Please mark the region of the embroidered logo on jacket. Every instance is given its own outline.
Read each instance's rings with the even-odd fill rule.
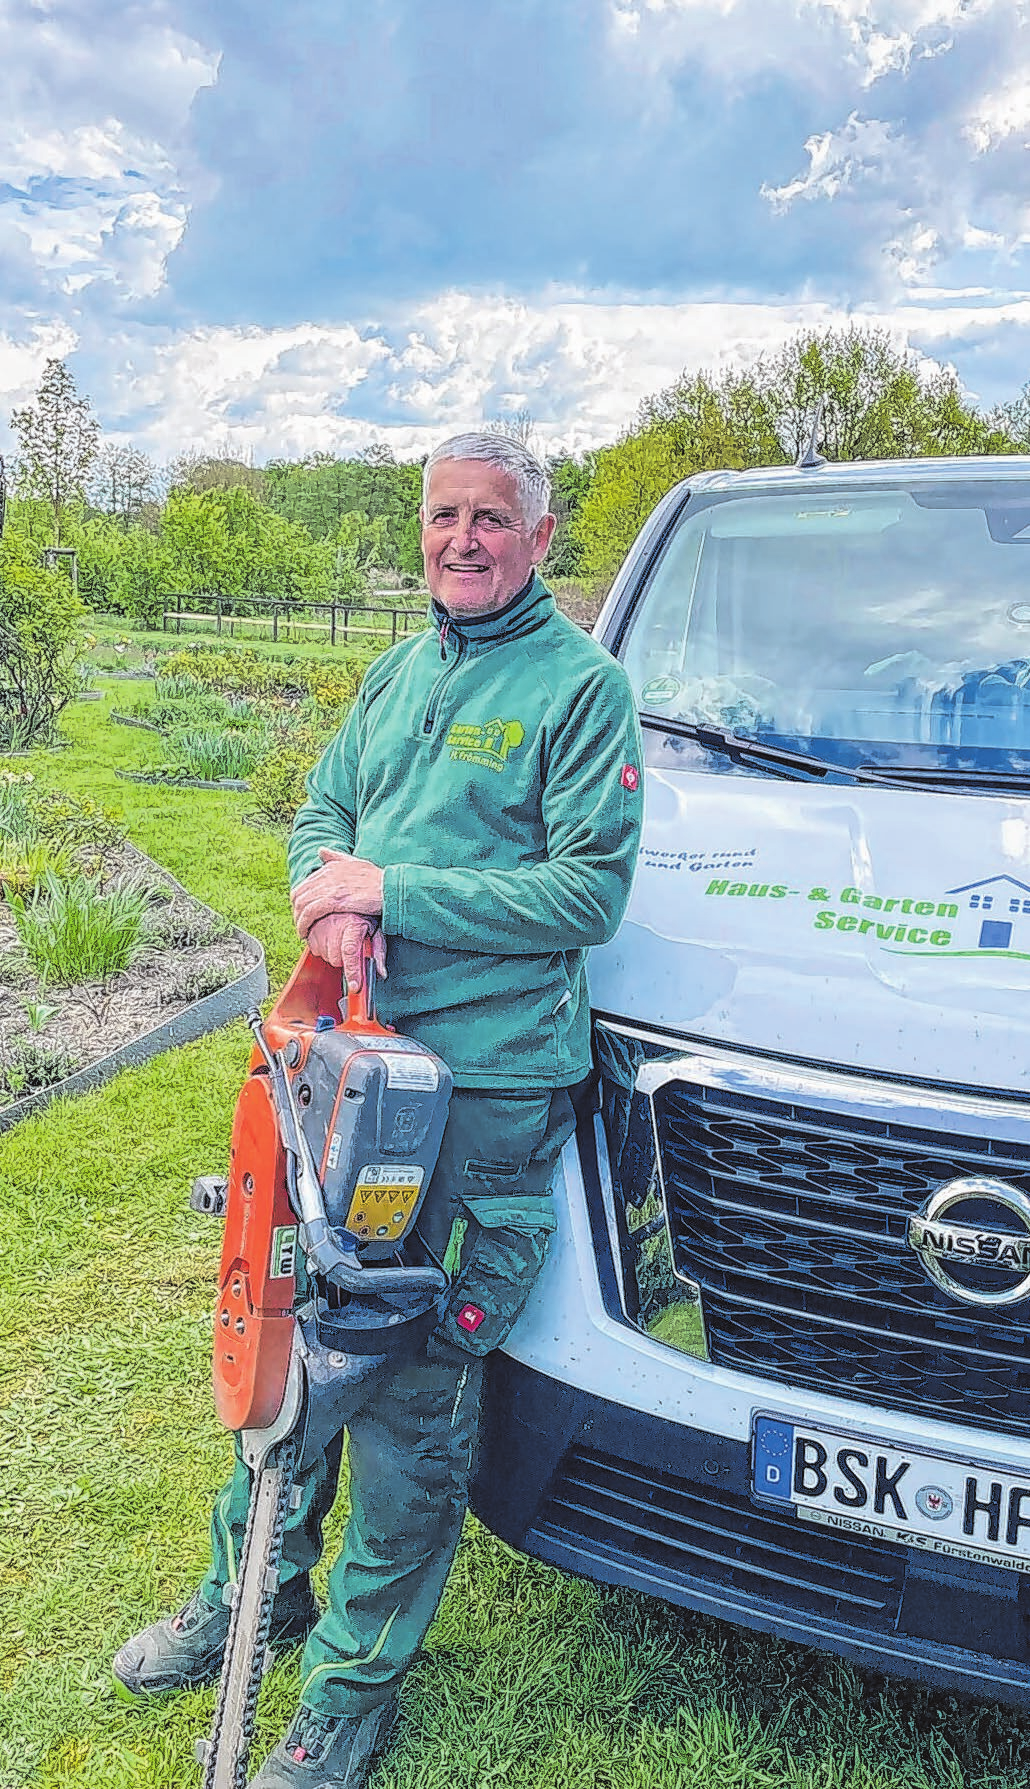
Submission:
[[[479,764],[496,772],[504,770],[510,753],[522,745],[525,737],[523,725],[517,720],[505,721],[495,719],[483,724],[455,723],[450,727],[445,743],[450,749],[450,760]]]

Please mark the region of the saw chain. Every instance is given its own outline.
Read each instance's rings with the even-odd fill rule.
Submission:
[[[198,1761],[204,1765],[203,1789],[246,1789],[248,1758],[267,1653],[285,1523],[290,1507],[296,1459],[296,1443],[290,1438],[271,1452],[255,1476],[250,1497],[239,1576],[233,1591],[229,1626],[210,1741],[198,1742]]]

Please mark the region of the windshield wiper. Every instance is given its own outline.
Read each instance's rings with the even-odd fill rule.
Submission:
[[[640,718],[645,725],[660,729],[670,734],[695,740],[707,749],[745,766],[753,765],[790,780],[821,781],[829,774],[836,773],[854,781],[881,780],[864,776],[861,771],[834,763],[816,756],[758,742],[726,730],[642,711]]]
[[[997,771],[973,767],[949,766],[900,766],[882,767],[866,763],[859,767],[864,776],[874,781],[917,786],[952,786],[973,788],[988,791],[1024,793],[1030,788],[1030,771]]]

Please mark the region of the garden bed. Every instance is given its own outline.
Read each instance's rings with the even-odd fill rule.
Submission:
[[[27,893],[8,886],[6,900],[0,900],[0,1130],[59,1093],[79,1092],[102,1081],[123,1067],[207,1032],[257,1003],[268,989],[262,945],[189,894],[172,875],[101,821],[99,842],[79,846],[70,856],[56,848],[45,867],[33,866]],[[112,922],[112,903],[123,897],[128,908],[124,923],[137,934],[124,968],[72,978],[76,960],[95,962],[99,933]],[[54,921],[63,904],[69,921],[62,931]],[[71,910],[81,898],[82,915]]]
[[[305,795],[305,777],[338,729],[360,683],[365,661],[355,655],[329,664],[312,661],[269,661],[242,647],[177,650],[163,660],[154,681],[153,694],[109,711],[110,722],[164,738],[164,760],[142,769],[118,768],[121,779],[169,787],[251,792],[258,817],[277,826],[288,827]]]

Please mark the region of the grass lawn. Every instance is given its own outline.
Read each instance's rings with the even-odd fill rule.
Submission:
[[[155,1710],[128,1709],[111,1691],[107,1661],[126,1634],[184,1599],[202,1573],[211,1496],[225,1477],[230,1448],[213,1415],[209,1387],[209,1328],[220,1227],[191,1213],[186,1200],[193,1175],[224,1168],[233,1105],[249,1050],[243,1023],[120,1077],[97,1095],[59,1104],[0,1138],[0,1184],[5,1240],[0,1278],[5,1420],[0,1596],[0,1789],[162,1789],[199,1782],[191,1745],[209,1726],[213,1694],[196,1692]],[[1023,1789],[1030,1781],[1030,1718],[854,1671],[823,1655],[566,1577],[499,1544],[471,1519],[444,1604],[405,1696],[399,1743],[376,1777],[376,1789],[814,1789]],[[249,797],[121,783],[114,771],[155,762],[163,746],[158,737],[106,724],[107,701],[74,705],[64,723],[74,748],[30,761],[40,779],[97,795],[121,815],[133,840],[214,907],[264,940],[274,985],[295,961],[281,839],[240,823]],[[297,1687],[296,1663],[283,1663],[265,1685],[255,1758],[275,1741],[290,1715]],[[107,686],[122,704],[139,692],[122,682]]]

